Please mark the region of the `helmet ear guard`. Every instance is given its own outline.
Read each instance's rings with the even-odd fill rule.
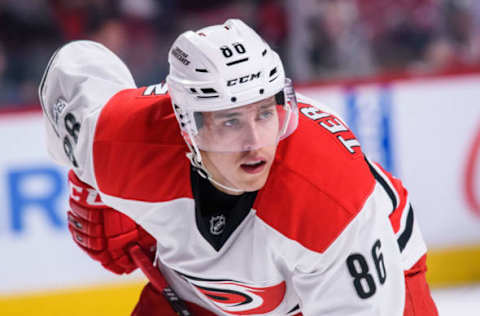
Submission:
[[[194,112],[194,119],[197,130],[198,130],[202,128],[204,124],[204,120],[203,113],[201,112]]]
[[[281,105],[285,105],[285,98],[284,93],[281,93],[284,91],[279,91],[279,92],[275,94],[275,100],[277,104]]]

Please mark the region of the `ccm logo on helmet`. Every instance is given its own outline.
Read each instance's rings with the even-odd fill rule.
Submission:
[[[259,79],[261,74],[261,71],[257,72],[259,73],[256,73],[244,76],[237,78],[231,79],[227,81],[227,86],[233,86],[237,84],[242,84],[251,81],[255,79]]]

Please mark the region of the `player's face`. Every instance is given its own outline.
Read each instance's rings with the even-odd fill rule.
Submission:
[[[249,151],[275,144],[278,140],[286,115],[283,105],[277,104],[274,97],[270,97],[263,100],[250,104],[236,108],[211,112],[201,112],[201,122],[197,122],[201,127],[195,140],[200,149],[207,152],[234,152]]]
[[[234,152],[200,151],[206,168],[214,179],[224,185],[246,191],[255,191],[261,189],[266,182],[275,154],[279,132],[279,119],[274,98],[272,97],[244,107],[210,113],[204,113],[204,139],[215,143],[216,147],[228,148],[228,146],[244,150]],[[224,191],[226,189],[218,188]]]

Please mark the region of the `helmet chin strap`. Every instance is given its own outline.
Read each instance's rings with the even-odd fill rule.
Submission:
[[[238,193],[242,193],[246,191],[241,190],[221,184],[220,182],[214,179],[206,168],[203,164],[200,152],[192,137],[190,137],[192,144],[186,141],[187,145],[190,150],[190,152],[186,154],[187,157],[190,161],[192,165],[200,176],[208,180],[213,183],[219,187],[228,191]]]

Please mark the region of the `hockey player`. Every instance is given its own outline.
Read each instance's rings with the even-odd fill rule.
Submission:
[[[72,42],[57,51],[50,61],[39,89],[40,98],[47,121],[48,151],[57,162],[73,168],[69,174],[72,190],[70,199],[69,228],[76,243],[108,269],[117,273],[129,273],[137,267],[138,260],[132,260],[130,249],[134,243],[148,253],[171,287],[189,306],[196,315],[423,315],[438,315],[425,280],[426,249],[405,189],[400,182],[363,154],[359,143],[343,121],[326,107],[295,92],[278,56],[254,31],[239,20],[230,20],[222,24],[180,34],[169,51],[170,72],[166,84],[137,88],[126,66],[112,53],[100,44],[87,41]],[[147,284],[132,315],[175,315],[154,286]]]

